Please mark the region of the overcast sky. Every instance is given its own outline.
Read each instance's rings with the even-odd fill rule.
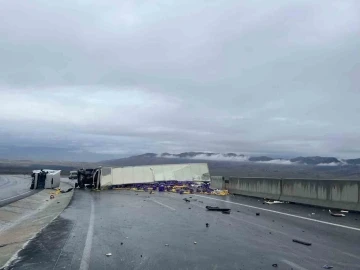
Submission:
[[[77,0],[47,1],[0,0],[0,157],[29,157],[29,147],[47,147],[53,150],[48,158],[65,159],[83,158],[84,160],[129,155],[148,152],[168,152],[199,151],[234,152],[255,155],[266,154],[275,156],[328,155],[345,158],[360,157],[360,1],[342,0],[252,1],[184,0],[137,1]],[[34,153],[33,159],[45,157]]]

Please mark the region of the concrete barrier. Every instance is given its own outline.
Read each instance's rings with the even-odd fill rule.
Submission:
[[[280,199],[282,200],[305,204],[315,205],[330,208],[339,208],[351,210],[360,211],[359,191],[360,183],[359,181],[338,180],[316,180],[294,179],[282,179],[282,192]]]
[[[320,206],[328,208],[335,208],[360,211],[360,181],[340,180],[297,179],[262,178],[244,178],[230,177],[228,181],[223,178],[213,176],[216,181],[216,186],[228,189],[230,193],[235,194],[273,199],[305,204]]]
[[[210,184],[211,188],[215,189],[219,189],[221,190],[225,188],[225,186],[224,177],[220,176],[211,176],[211,182]]]
[[[265,178],[240,178],[230,177],[228,184],[225,184],[225,189],[228,189],[230,193],[243,195],[250,196],[266,198],[274,199],[279,200],[281,193],[281,179]]]

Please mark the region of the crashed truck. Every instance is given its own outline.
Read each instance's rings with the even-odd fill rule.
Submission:
[[[60,185],[61,170],[43,169],[39,170],[34,170],[31,175],[32,179],[31,186],[30,184],[30,189],[47,189],[58,188]]]
[[[78,181],[77,185],[79,188],[83,188],[88,185],[97,189],[101,189],[109,187],[142,184],[149,184],[158,182],[177,181],[184,181],[203,182],[210,181],[210,175],[207,163],[192,163],[188,164],[176,164],[156,165],[138,166],[116,167],[102,167],[87,169],[82,169],[78,170]]]

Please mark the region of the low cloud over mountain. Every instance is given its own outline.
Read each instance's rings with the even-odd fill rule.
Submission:
[[[267,156],[247,156],[242,154],[230,153],[197,152],[184,152],[178,154],[164,153],[160,154],[152,153],[147,153],[142,155],[134,156],[130,158],[157,158],[178,159],[197,160],[222,161],[243,162],[258,163],[269,164],[292,165],[300,164],[303,165],[330,166],[358,165],[360,165],[360,159],[340,159],[333,157],[323,157],[319,156],[303,157],[298,157],[289,159],[283,158],[274,158]]]

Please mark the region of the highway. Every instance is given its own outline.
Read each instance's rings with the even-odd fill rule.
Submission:
[[[360,213],[350,213],[345,217],[336,218],[329,215],[326,209],[290,204],[264,205],[262,201],[254,198],[235,196],[220,197],[197,195],[185,195],[162,193],[150,194],[146,192],[120,191],[115,190],[96,192],[77,189],[71,202],[64,212],[47,227],[20,252],[18,258],[8,269],[275,269],[321,269],[325,265],[332,266],[336,269],[360,269]],[[230,207],[231,215],[206,211],[206,205]],[[293,239],[310,242],[311,246],[295,243]],[[190,202],[185,202],[182,198],[189,198]]]
[[[0,175],[0,207],[21,199],[31,195],[37,192],[29,189],[31,184],[31,180],[30,176],[18,175]]]

